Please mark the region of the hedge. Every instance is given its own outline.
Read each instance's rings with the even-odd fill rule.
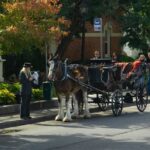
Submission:
[[[16,94],[12,93],[6,89],[2,89],[1,91],[0,89],[0,104],[6,104],[4,105],[8,104],[12,104],[16,103],[15,95]]]
[[[20,83],[15,83],[11,84],[7,83],[0,83],[0,105],[12,104],[19,103],[20,103],[20,97],[19,95],[20,91],[20,87],[21,87]],[[39,100],[43,99],[43,94],[42,89],[34,89],[33,87],[32,92],[32,100]]]

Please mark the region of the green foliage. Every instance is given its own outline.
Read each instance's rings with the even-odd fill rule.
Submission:
[[[63,37],[60,44],[59,45],[57,50],[58,54],[60,51],[62,55],[62,57],[65,52],[65,51],[68,47],[69,43],[71,42],[72,38],[80,38],[80,33],[82,32],[83,34],[83,20],[88,21],[90,21],[93,25],[93,19],[96,17],[106,17],[110,22],[115,19],[117,18],[119,10],[118,12],[118,9],[124,4],[123,2],[125,1],[121,0],[70,0],[61,0],[61,2],[63,5],[62,9],[61,10],[60,15],[64,15],[66,17],[70,19],[71,23],[69,30],[70,32],[68,33],[70,33],[68,37]],[[81,10],[84,10],[81,8],[86,8],[84,14],[83,14]],[[86,33],[86,28],[85,31]]]
[[[16,103],[15,96],[16,95],[10,92],[6,89],[2,89],[1,91],[0,89],[0,104],[12,104]]]
[[[133,59],[134,58],[124,55],[122,56],[121,57],[121,61],[124,62],[133,62],[135,60]]]
[[[69,29],[64,28],[64,26],[60,27],[65,30],[70,31],[68,37],[63,37],[58,47],[58,51],[62,51],[63,54],[68,45],[73,37],[79,37],[79,33],[82,31],[83,19],[90,20],[93,24],[93,18],[101,16],[106,17],[111,21],[111,19],[120,21],[123,33],[125,33],[121,43],[122,45],[127,44],[131,47],[142,50],[147,50],[149,46],[150,36],[150,0],[59,0],[62,4],[61,11],[57,15],[49,14],[45,14],[46,11],[41,10],[36,14],[35,10],[31,11],[32,12],[27,13],[31,18],[34,24],[28,24],[28,20],[24,19],[22,11],[18,12],[18,10],[16,10],[12,13],[7,14],[2,7],[0,8],[1,12],[5,12],[5,18],[2,14],[0,17],[0,25],[2,29],[0,33],[1,35],[0,39],[2,45],[1,48],[5,52],[9,52],[14,51],[17,53],[21,51],[31,51],[33,47],[41,49],[45,46],[45,40],[48,48],[50,47],[49,42],[52,34],[48,34],[47,29],[48,25],[57,25],[56,17],[64,16],[71,20],[71,25]],[[89,10],[83,15],[81,13],[81,9],[84,4]],[[8,29],[14,32],[6,33],[4,27],[12,27]],[[43,34],[38,34],[40,30],[44,31]],[[31,25],[31,28],[28,28],[28,25]],[[36,31],[35,29],[41,29]]]
[[[18,83],[9,84],[7,83],[0,83],[0,90],[5,90],[6,89],[12,93],[16,94],[17,93],[19,92],[20,88],[20,84]]]
[[[64,34],[64,32],[63,32],[68,25],[66,20],[63,18],[59,18],[58,16],[61,6],[57,0],[51,1],[47,1],[47,4],[43,1],[27,0],[29,1],[23,0],[21,1],[11,1],[11,3],[8,1],[2,4],[3,13],[0,14],[0,30],[1,28],[0,36],[1,50],[2,50],[4,54],[13,53],[21,53],[24,51],[32,51],[33,46],[40,50],[45,52],[50,46],[50,43],[52,39],[58,36],[58,37]]]
[[[15,83],[11,84],[5,83],[0,83],[0,104],[12,104],[16,103],[16,93],[17,95],[20,91],[20,85],[21,87],[20,83]],[[32,92],[32,96],[33,100],[39,100],[43,99],[43,90],[41,89],[34,89],[33,87]]]
[[[9,88],[9,84],[5,83],[0,83],[0,90],[7,89]]]
[[[102,17],[107,17],[110,21],[115,19],[116,20],[120,22],[122,29],[123,33],[125,33],[123,38],[122,39],[121,44],[123,45],[128,43],[129,47],[141,50],[147,50],[149,46],[150,47],[149,43],[150,39],[150,0],[84,0],[80,1],[72,0],[73,1],[67,0],[61,0],[63,7],[61,13],[62,14],[66,16],[71,20],[72,24],[70,28],[70,32],[74,35],[78,35],[78,32],[81,32],[82,28],[82,19],[83,19],[80,13],[79,14],[81,7],[82,3],[87,3],[88,10],[88,14],[85,15],[86,19],[91,20],[92,24],[93,22],[93,18],[101,16]],[[64,43],[62,43],[61,47],[60,45],[60,50],[64,48]]]
[[[122,40],[122,45],[128,43],[129,46],[133,48],[139,49],[144,51],[148,49],[149,45],[150,37],[150,11],[149,13],[150,5],[150,1],[148,0],[132,0],[126,4],[124,8],[125,8],[124,14],[122,15],[120,20],[121,20],[122,27],[123,31],[125,34]]]
[[[32,89],[32,96],[33,100],[39,100],[43,99],[43,93],[42,89]]]
[[[10,84],[8,90],[13,93],[15,93],[13,94],[19,93],[21,85],[18,83],[12,83],[14,84]]]

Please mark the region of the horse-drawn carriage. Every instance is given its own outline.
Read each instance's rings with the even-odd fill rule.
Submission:
[[[125,77],[132,67],[132,63],[124,63],[124,65],[117,64],[111,64],[111,60],[100,60],[99,59],[97,63],[95,60],[90,63],[90,65],[82,66],[84,65],[74,64],[68,65],[66,61],[64,62],[56,60],[52,60],[50,64],[49,73],[49,79],[54,80],[54,84],[58,95],[59,105],[59,109],[58,114],[55,119],[57,120],[70,121],[73,116],[78,116],[79,114],[78,104],[81,99],[81,97],[77,97],[78,90],[82,90],[81,95],[83,99],[83,102],[85,107],[84,116],[89,118],[90,116],[88,105],[88,101],[89,97],[94,101],[91,102],[97,103],[101,111],[105,111],[109,107],[111,108],[114,115],[117,116],[121,114],[123,107],[123,103],[129,99],[136,99],[136,104],[139,111],[143,112],[147,105],[148,100],[147,87],[147,79],[146,68],[144,67],[141,68],[142,73],[140,76],[134,75],[130,80]],[[64,118],[64,114],[62,106],[62,95],[66,95],[66,115]],[[73,98],[74,107],[74,111],[72,115],[69,107],[69,100],[71,94]],[[94,93],[97,96],[94,98],[89,96]]]
[[[104,61],[103,64],[100,59],[100,62],[95,65],[90,66],[88,70],[89,76],[89,83],[94,89],[89,90],[89,94],[93,93],[97,95],[96,96],[95,98],[89,96],[93,101],[93,102],[97,103],[101,111],[104,111],[110,106],[115,117],[122,113],[123,105],[125,103],[133,103],[135,102],[137,107],[140,112],[143,112],[146,108],[148,101],[147,80],[147,72],[146,64],[142,63],[140,67],[140,76],[138,73],[132,74],[131,78],[127,78],[128,73],[131,71],[132,67],[132,63],[118,63],[112,64],[107,62],[110,62],[105,60]],[[104,64],[106,65],[100,65]]]

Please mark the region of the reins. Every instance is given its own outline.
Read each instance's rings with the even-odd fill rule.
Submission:
[[[101,90],[99,90],[99,89],[94,87],[89,84],[87,84],[81,81],[74,78],[68,74],[67,73],[67,77],[80,85],[88,89],[90,89],[100,92],[102,94],[107,95],[107,92],[105,92]]]
[[[108,94],[108,93],[99,89],[95,87],[90,85],[91,84],[87,84],[80,80],[75,78],[70,75],[68,70],[69,66],[67,66],[67,62],[68,60],[67,58],[64,62],[64,64],[60,64],[63,66],[63,69],[62,69],[64,73],[62,78],[59,80],[52,81],[55,82],[60,81],[60,82],[65,80],[68,79],[69,79],[75,82],[83,87],[85,87],[85,88],[94,90],[102,94],[107,96]]]

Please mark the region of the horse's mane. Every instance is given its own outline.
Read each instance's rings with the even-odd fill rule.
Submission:
[[[87,80],[88,76],[87,72],[87,68],[85,66],[78,64],[70,64],[68,67],[68,71],[70,72],[68,72],[73,78],[81,80],[85,80],[83,81]]]

